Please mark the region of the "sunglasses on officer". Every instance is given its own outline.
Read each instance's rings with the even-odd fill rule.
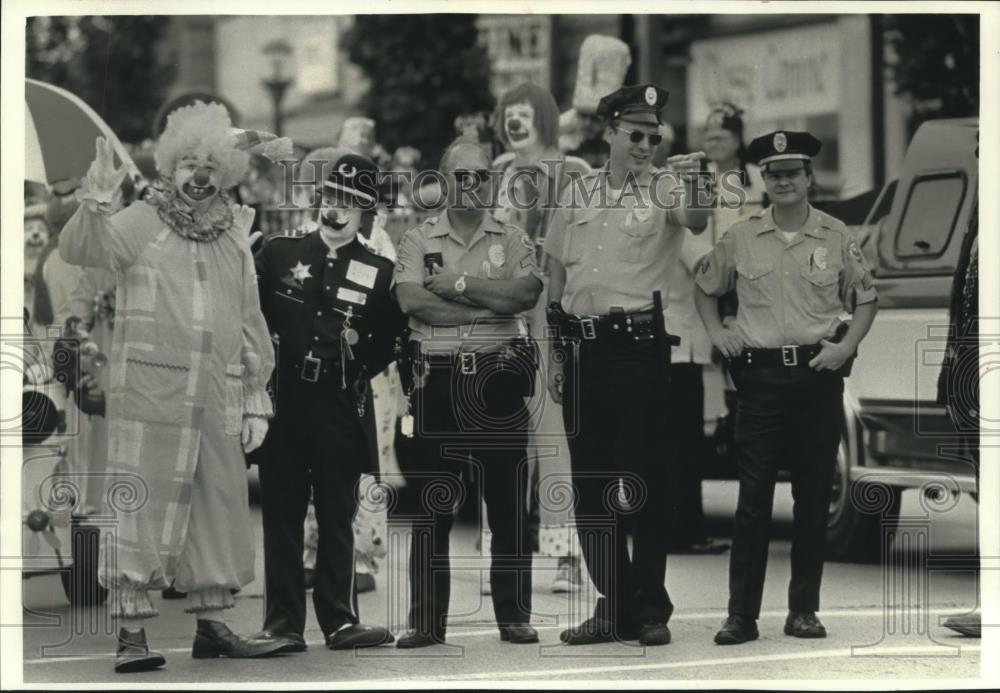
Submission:
[[[492,174],[489,169],[454,169],[452,173],[460,187],[464,189],[471,189],[482,185],[491,179]]]
[[[632,130],[618,126],[616,130],[627,133],[629,136],[629,141],[634,144],[638,144],[646,137],[651,147],[657,147],[663,140],[663,135],[657,132],[648,133],[638,130]]]

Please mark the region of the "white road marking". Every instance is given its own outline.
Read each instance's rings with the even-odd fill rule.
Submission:
[[[673,669],[695,667],[708,667],[806,659],[852,657],[852,651],[848,648],[739,657],[733,657],[644,664],[633,664],[557,669],[519,670],[503,672],[490,672],[390,679],[366,680],[370,684],[374,683],[403,681],[409,683],[414,682],[452,680],[505,680],[513,678],[558,677],[607,673]],[[905,647],[889,648],[880,651],[880,655],[918,656],[922,653],[929,654],[937,650],[931,646],[922,645]],[[963,645],[960,652],[981,651],[981,645]]]
[[[110,660],[115,657],[111,652],[102,655],[56,656],[22,660],[24,665],[44,665],[90,661]],[[886,609],[845,609],[822,611],[818,613],[821,619],[847,617],[871,618],[885,616]],[[447,637],[448,643],[460,639],[499,635],[496,628],[473,630],[461,629],[459,623],[453,623]],[[726,615],[724,610],[708,612],[700,612],[676,614],[671,617],[671,622],[680,621],[712,619],[724,620]],[[930,608],[925,612],[929,615],[952,614],[962,610],[961,606]],[[182,653],[191,651],[189,647],[158,648],[154,647],[155,651],[162,653]],[[542,631],[567,628],[566,624],[533,624],[537,630]],[[785,610],[761,612],[761,618],[783,618],[788,614]],[[307,644],[315,649],[325,647],[324,640],[308,640]],[[962,648],[977,649],[968,646]],[[780,657],[785,655],[772,655]]]

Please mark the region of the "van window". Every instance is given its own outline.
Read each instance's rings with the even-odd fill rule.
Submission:
[[[896,255],[901,258],[933,258],[942,255],[947,247],[960,212],[967,185],[964,173],[957,170],[923,176],[916,179],[910,191],[902,216],[896,240]]]

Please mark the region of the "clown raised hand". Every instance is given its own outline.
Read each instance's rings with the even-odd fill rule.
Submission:
[[[114,152],[111,142],[104,137],[97,137],[95,143],[96,155],[84,179],[82,188],[77,193],[78,198],[87,204],[92,210],[109,213],[117,207],[121,196],[121,185],[127,174],[127,168],[123,165],[116,169],[114,163]]]

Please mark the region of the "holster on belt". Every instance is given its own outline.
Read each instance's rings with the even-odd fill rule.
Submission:
[[[653,295],[653,305],[654,338],[657,351],[660,355],[657,368],[659,379],[663,389],[663,393],[667,392],[670,382],[670,368],[672,353],[672,347],[681,343],[680,337],[668,333],[666,329],[663,304],[661,291],[657,290]]]

